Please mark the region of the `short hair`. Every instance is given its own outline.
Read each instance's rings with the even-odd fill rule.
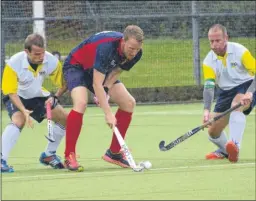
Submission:
[[[41,37],[41,35],[37,33],[33,33],[33,34],[28,35],[26,39],[25,38],[24,48],[29,50],[30,53],[31,51],[32,45],[34,45],[41,48],[45,48],[45,41],[43,37],[42,35]]]
[[[130,38],[131,38],[131,37],[135,39],[139,42],[143,42],[144,38],[144,33],[142,29],[138,26],[134,25],[128,25],[125,29],[123,33],[124,37],[125,42],[126,41]]]
[[[215,24],[211,26],[209,30],[210,33],[210,30],[215,30],[213,31],[220,30],[221,30],[224,35],[227,35],[227,31],[226,27],[220,24]]]

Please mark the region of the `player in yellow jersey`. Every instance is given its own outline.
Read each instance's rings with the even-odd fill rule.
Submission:
[[[63,107],[58,104],[58,97],[62,95],[67,89],[62,76],[62,66],[59,60],[49,52],[45,51],[45,45],[44,38],[38,34],[32,34],[26,37],[24,48],[25,50],[12,56],[5,66],[2,79],[2,84],[3,100],[11,120],[11,123],[6,126],[2,134],[1,170],[1,172],[12,172],[14,171],[13,167],[8,165],[7,162],[9,155],[19,137],[22,130],[25,124],[29,127],[33,127],[32,116],[40,124],[46,116],[46,112],[45,103],[50,101],[52,105],[52,119],[55,123],[53,127],[53,134],[56,142],[48,142],[45,152],[42,153],[39,160],[43,165],[49,165],[54,168],[59,169],[64,168],[63,164],[60,159],[56,154],[56,150],[65,134],[65,129],[67,114],[63,108]],[[42,86],[44,79],[48,76],[59,89],[54,96]]]
[[[244,132],[246,121],[246,115],[249,114],[256,103],[255,80],[255,59],[248,50],[241,44],[232,42],[228,42],[228,37],[226,28],[223,25],[215,24],[209,30],[208,34],[211,50],[207,55],[203,62],[203,70],[205,82],[203,95],[204,103],[204,110],[203,121],[205,122],[209,120],[210,116],[211,106],[214,96],[214,89],[217,84],[217,98],[213,116],[220,114],[231,107],[241,102],[242,106],[235,111],[214,123],[208,128],[209,140],[215,144],[219,149],[206,155],[206,159],[219,159],[228,158],[230,162],[237,162],[239,157],[239,151],[241,147],[242,137]],[[229,125],[229,140],[227,140],[224,130],[227,125]]]

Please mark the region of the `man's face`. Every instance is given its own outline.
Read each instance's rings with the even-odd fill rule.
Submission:
[[[208,34],[208,37],[210,44],[211,49],[215,52],[215,54],[222,56],[224,55],[226,51],[226,47],[228,39],[228,36],[224,34],[221,30],[210,30]]]
[[[42,64],[43,60],[44,60],[45,50],[46,49],[33,45],[32,44],[31,51],[30,53],[26,48],[25,50],[31,63],[36,64]]]
[[[130,38],[126,41],[124,41],[124,47],[123,52],[125,56],[128,60],[132,60],[141,49],[142,47],[142,43],[137,41],[137,40],[133,38]]]

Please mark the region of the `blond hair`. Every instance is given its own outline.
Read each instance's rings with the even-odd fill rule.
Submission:
[[[124,37],[125,42],[126,41],[130,38],[134,38],[135,39],[139,42],[143,42],[144,38],[144,33],[143,31],[139,26],[135,25],[128,25],[125,29],[123,33]]]

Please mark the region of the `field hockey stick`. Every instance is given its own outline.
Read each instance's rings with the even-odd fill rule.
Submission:
[[[130,151],[129,150],[129,149],[120,133],[117,127],[115,127],[114,130],[114,132],[120,145],[121,149],[123,152],[130,166],[135,172],[139,172],[143,170],[144,168],[145,170],[145,167],[137,165],[136,164]]]
[[[214,122],[215,122],[226,115],[235,110],[241,106],[241,103],[238,104],[230,108],[221,114],[213,118],[206,122],[202,125],[195,128],[186,133],[175,140],[171,142],[167,145],[165,147],[165,141],[161,141],[159,144],[159,149],[162,151],[167,151],[171,149],[182,142],[189,138],[203,129]]]
[[[52,119],[51,108],[51,104],[49,101],[46,105],[47,122],[48,133],[47,137],[45,134],[45,137],[51,142],[55,142],[55,140],[53,136],[53,132]]]

